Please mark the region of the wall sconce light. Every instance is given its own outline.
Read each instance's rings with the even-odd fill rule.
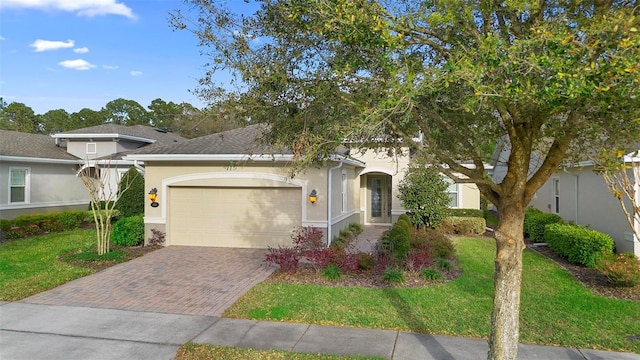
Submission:
[[[160,204],[156,202],[157,198],[157,188],[153,188],[149,191],[148,195],[149,199],[151,202],[151,207],[158,207],[159,205]]]
[[[313,189],[309,195],[308,198],[309,198],[309,202],[313,204],[317,201],[317,193],[315,189]]]

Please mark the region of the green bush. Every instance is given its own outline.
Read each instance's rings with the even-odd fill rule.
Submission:
[[[441,258],[452,259],[455,255],[455,247],[451,239],[439,231],[434,229],[419,229],[413,231],[411,237],[410,244],[413,249],[427,249],[434,258]]]
[[[337,265],[333,264],[330,264],[322,270],[322,273],[325,278],[329,280],[334,281],[340,279],[342,276],[342,271]]]
[[[352,233],[352,234],[356,235],[360,234],[363,230],[363,228],[361,224],[359,223],[350,223],[348,226],[348,227]]]
[[[398,187],[399,192],[398,197],[402,203],[403,207],[410,212],[406,214],[410,217],[412,226],[434,228],[438,226],[447,215],[448,207],[450,203],[450,199],[445,191],[449,186],[438,171],[424,165],[418,164],[409,168],[405,176],[401,181]]]
[[[442,280],[443,276],[443,273],[439,270],[431,268],[424,268],[421,272],[422,275],[425,279],[433,281],[437,281]]]
[[[483,210],[479,209],[471,209],[460,208],[456,209],[449,209],[448,214],[450,215],[448,216],[463,217],[479,217],[483,218],[484,214]]]
[[[532,216],[534,216],[538,214],[542,214],[544,213],[540,210],[536,208],[529,206],[525,211],[524,224],[523,228],[524,234],[528,236],[530,233],[531,220]]]
[[[529,234],[530,240],[534,242],[545,242],[545,227],[550,224],[559,223],[563,222],[562,218],[558,214],[553,214],[540,212],[538,213],[532,213],[528,216],[525,214],[526,223],[527,229],[524,231]]]
[[[136,168],[130,168],[122,177],[120,181],[119,188],[118,198],[115,209],[118,209],[123,217],[128,217],[143,214],[144,212],[145,196],[145,183],[143,177]]]
[[[55,212],[25,215],[22,215],[10,220],[0,220],[0,230],[6,233],[7,237],[14,239],[54,232],[57,232],[78,229],[84,221],[86,216],[86,211],[67,211],[63,212]]]
[[[439,269],[444,270],[450,270],[454,268],[454,265],[452,261],[448,259],[442,258],[437,258],[436,260],[436,264]]]
[[[405,278],[404,273],[400,270],[395,268],[391,268],[391,267],[386,269],[382,275],[382,279],[387,282],[393,284],[401,284],[405,282]]]
[[[394,224],[389,231],[388,231],[382,236],[381,241],[383,245],[383,249],[386,249],[394,259],[400,260],[404,259],[408,255],[410,247],[410,236],[411,234],[407,227],[403,225]]]
[[[138,216],[123,217],[114,224],[111,234],[111,239],[114,244],[128,247],[140,245],[144,240],[144,223],[143,216],[137,215]]]
[[[550,249],[556,254],[565,258],[571,263],[582,265],[593,268],[603,254],[612,253],[613,249],[614,243],[609,235],[593,230],[576,225],[557,223],[546,225],[544,236]]]
[[[486,220],[482,217],[462,217],[453,216],[445,218],[444,227],[440,230],[445,233],[450,233],[451,230],[446,228],[452,227],[454,233],[462,235],[469,235],[473,234],[478,235],[484,234],[486,230]]]

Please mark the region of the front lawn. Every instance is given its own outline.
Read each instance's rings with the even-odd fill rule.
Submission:
[[[275,360],[283,359],[292,360],[349,360],[384,359],[377,357],[343,356],[331,355],[314,354],[291,352],[279,350],[259,350],[219,346],[204,344],[187,343],[178,350],[176,355],[175,360],[207,360],[211,359],[224,360],[234,360],[238,359],[253,360],[266,360],[264,359]]]
[[[458,258],[463,274],[456,280],[439,285],[416,288],[397,288],[377,289],[354,287],[330,287],[264,282],[255,287],[225,312],[225,316],[231,317],[387,329],[398,329],[426,333],[485,338],[489,335],[493,288],[493,262],[495,254],[494,240],[486,238],[462,238],[457,240]],[[640,303],[606,298],[595,295],[553,262],[537,254],[527,251],[524,255],[520,341],[524,342],[575,347],[640,352],[640,342],[627,337],[640,335]]]

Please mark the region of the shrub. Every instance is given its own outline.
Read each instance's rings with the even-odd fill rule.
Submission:
[[[148,240],[147,244],[151,246],[158,245],[162,245],[165,243],[166,237],[166,233],[157,229],[152,228],[151,231],[152,235]]]
[[[406,221],[409,225],[413,227],[413,225],[411,221],[411,218],[405,213],[404,213],[400,215],[399,216],[397,221]]]
[[[140,245],[144,240],[144,223],[143,216],[139,215],[135,216],[125,217],[119,220],[114,225],[111,234],[111,239],[114,244],[128,247]]]
[[[456,209],[449,209],[448,212],[449,216],[462,217],[479,217],[484,218],[484,213],[482,209],[471,209],[460,208]]]
[[[85,216],[85,211],[70,211],[61,213],[59,219],[59,223],[64,231],[71,230],[79,228],[82,223]]]
[[[389,251],[391,256],[396,259],[400,260],[404,259],[408,255],[410,247],[409,243],[410,237],[410,233],[406,227],[406,226],[394,224],[389,231],[384,234],[381,239],[381,242],[385,251]]]
[[[438,230],[430,229],[421,229],[413,231],[411,238],[411,247],[414,249],[427,249],[433,258],[453,258],[455,254],[455,248],[453,243],[450,238],[446,236]]]
[[[550,249],[558,255],[568,259],[570,263],[583,265],[589,267],[594,267],[602,255],[608,253],[612,253],[614,243],[609,235],[593,230],[576,225],[557,223],[546,225],[544,236]]]
[[[347,227],[351,230],[352,234],[356,235],[360,234],[363,230],[363,228],[361,224],[359,223],[350,223]]]
[[[446,218],[445,223],[453,228],[453,233],[463,235],[469,235],[473,234],[478,235],[484,234],[486,230],[486,220],[481,217],[456,217],[452,216]],[[444,233],[451,233],[449,229],[441,227],[438,229]]]
[[[144,178],[136,168],[132,167],[123,175],[120,181],[119,188],[118,199],[115,208],[118,209],[123,217],[128,217],[143,214],[144,212],[145,196],[145,185]]]
[[[329,280],[333,281],[337,280],[343,276],[342,272],[340,268],[334,264],[330,264],[322,270],[322,275]]]
[[[616,286],[629,287],[640,285],[640,259],[632,253],[624,253],[616,255],[605,252],[601,257],[596,264],[596,268],[608,277],[611,282]]]
[[[323,232],[316,227],[297,227],[293,232],[291,236],[292,242],[295,247],[301,250],[306,250],[326,248],[326,245],[322,238],[323,238]]]
[[[267,252],[265,256],[265,262],[278,266],[281,271],[288,273],[295,273],[299,262],[299,252],[289,247],[284,247],[280,246],[277,248],[268,247]]]
[[[401,270],[391,267],[390,267],[386,269],[382,275],[382,279],[387,282],[393,284],[400,284],[405,282],[405,278],[403,273]]]
[[[452,261],[448,259],[441,258],[437,258],[436,260],[436,264],[439,269],[444,270],[452,270],[454,267],[454,265]]]
[[[436,269],[430,268],[424,268],[421,272],[422,275],[425,279],[433,281],[438,281],[443,279],[443,273],[440,271]]]
[[[361,252],[356,254],[358,257],[359,269],[364,271],[368,271],[374,268],[375,264],[375,259],[373,255]]]
[[[343,253],[336,257],[335,261],[336,265],[346,272],[353,272],[359,270],[359,257],[355,254],[351,253],[347,254],[348,253]]]
[[[405,266],[409,271],[416,272],[426,267],[433,265],[433,256],[430,250],[425,248],[426,249],[413,249],[409,254],[405,260]]]
[[[545,226],[550,224],[559,223],[563,222],[562,218],[556,214],[544,213],[541,212],[537,213],[533,213],[528,216],[527,225],[527,232],[531,241],[538,242],[545,242]]]
[[[450,197],[445,192],[449,185],[443,178],[438,171],[425,165],[417,164],[407,169],[407,173],[398,186],[398,197],[405,209],[410,210],[407,214],[411,220],[411,224],[418,227],[427,227],[434,228],[438,226],[447,215],[447,211],[450,201]]]

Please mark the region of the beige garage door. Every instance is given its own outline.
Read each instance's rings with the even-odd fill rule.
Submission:
[[[264,248],[268,246],[291,245],[290,235],[293,229],[301,225],[301,188],[222,188],[200,187],[171,187],[169,191],[168,214],[169,245],[185,245],[254,248]]]

